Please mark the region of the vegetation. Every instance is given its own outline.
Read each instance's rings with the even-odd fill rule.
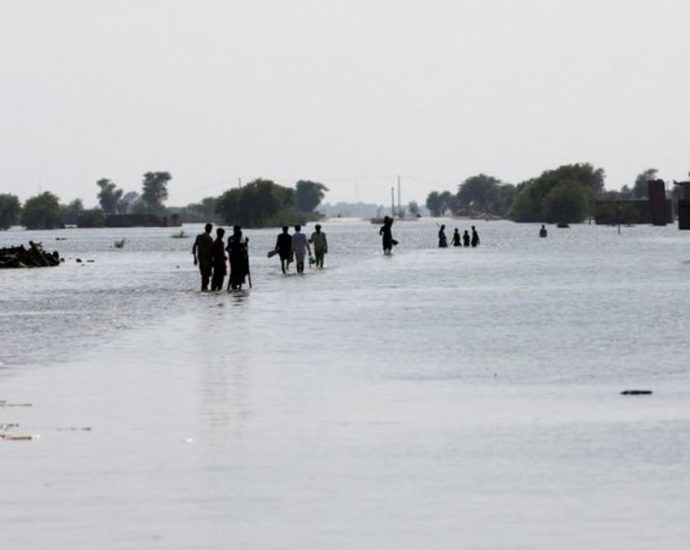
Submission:
[[[17,224],[20,218],[21,210],[21,205],[17,196],[10,194],[0,194],[0,230],[5,230],[12,226]]]
[[[49,229],[60,228],[64,226],[62,219],[62,213],[58,197],[50,192],[46,191],[38,195],[27,200],[22,211],[21,219],[23,225],[29,229]]]
[[[301,180],[296,183],[294,200],[296,209],[300,212],[307,213],[313,212],[320,203],[328,190],[326,186],[320,183],[306,180]]]
[[[107,214],[112,214],[116,213],[123,195],[123,190],[117,188],[113,182],[106,178],[103,178],[95,182],[100,189],[98,196],[99,203],[103,211]]]
[[[167,199],[168,195],[167,185],[172,178],[169,172],[148,172],[144,174],[143,187],[143,191],[141,197],[141,202],[143,206],[140,213],[161,214],[165,211],[163,204]]]
[[[61,206],[63,225],[77,225],[80,217],[84,211],[83,203],[82,203],[81,199],[75,199],[67,205]]]

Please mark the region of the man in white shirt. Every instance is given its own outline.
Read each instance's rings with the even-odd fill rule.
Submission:
[[[297,224],[294,228],[294,233],[292,236],[292,251],[295,257],[297,272],[301,274],[304,272],[304,262],[307,252],[311,258],[311,250],[306,236],[301,231],[301,226]]]

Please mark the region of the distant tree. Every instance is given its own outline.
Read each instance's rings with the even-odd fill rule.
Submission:
[[[570,223],[578,223],[584,220],[588,211],[588,197],[587,190],[576,182],[570,181],[562,181],[550,189],[542,202],[542,219],[548,223],[557,223],[561,222]]]
[[[443,213],[444,207],[443,201],[440,196],[439,192],[433,191],[428,194],[426,201],[426,206],[429,211],[433,217],[439,217]]]
[[[303,212],[313,212],[323,199],[328,189],[326,186],[320,183],[306,180],[301,180],[296,183],[295,190],[295,201],[297,210]]]
[[[29,229],[51,229],[63,227],[61,210],[58,197],[50,192],[46,191],[38,195],[27,200],[22,211],[22,224]]]
[[[143,185],[143,189],[141,199],[145,206],[148,213],[161,213],[164,209],[163,203],[168,197],[167,184],[173,178],[169,172],[148,172],[144,174]]]
[[[412,217],[419,217],[420,215],[420,208],[417,202],[413,200],[408,203],[408,205],[407,209],[409,213]]]
[[[539,177],[528,180],[518,185],[514,199],[508,214],[513,220],[520,222],[537,222],[544,221],[545,212],[543,201],[550,191],[556,186],[564,182],[573,183],[581,187],[584,193],[586,204],[584,218],[593,213],[594,199],[603,194],[605,173],[602,169],[595,169],[592,164],[581,164],[563,165],[554,170],[545,171]]]
[[[21,210],[21,205],[17,196],[10,194],[0,194],[0,230],[5,230],[14,225],[19,221]]]
[[[469,210],[501,216],[505,215],[509,208],[515,195],[515,187],[509,184],[505,184],[500,180],[494,177],[482,174],[467,178],[460,186],[456,198],[458,212]]]
[[[61,207],[62,211],[63,223],[66,225],[77,225],[80,217],[84,210],[83,204],[81,199],[75,199],[70,203]]]
[[[618,198],[623,199],[631,199],[633,196],[633,190],[627,185],[623,185],[620,190],[619,195],[618,193]]]
[[[454,195],[448,191],[439,192],[434,191],[428,194],[425,205],[433,217],[438,217],[456,209],[456,200]]]
[[[270,180],[258,179],[245,185],[241,188],[234,188],[226,192],[217,199],[216,211],[226,224],[237,224],[248,227],[261,227],[269,225],[280,224],[293,220],[305,220],[305,213],[296,214],[294,194],[295,190],[281,186]]]
[[[116,184],[106,178],[102,178],[96,182],[100,190],[98,194],[98,200],[103,211],[108,214],[112,214],[116,212],[118,203],[123,195],[123,191],[121,189],[117,189]]]
[[[455,213],[457,209],[456,199],[455,195],[448,191],[444,191],[439,195],[442,205],[442,214],[446,214],[449,210],[451,213]]]
[[[480,174],[466,179],[459,186],[457,197],[459,208],[466,209],[473,209],[482,212],[490,212],[493,208],[494,192],[496,187],[502,183],[499,179],[485,174]]]
[[[657,179],[658,170],[654,168],[650,168],[645,170],[636,177],[632,191],[632,197],[636,199],[648,199],[648,181]]]

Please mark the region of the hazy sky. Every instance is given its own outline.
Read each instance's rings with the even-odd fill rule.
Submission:
[[[685,0],[365,0],[186,1],[0,0],[0,192],[16,193],[23,200],[42,189],[56,192],[64,203],[81,196],[87,205],[96,204],[96,180],[106,176],[126,190],[140,190],[144,171],[165,169],[173,174],[168,204],[179,205],[220,193],[235,183],[263,176],[291,186],[298,178],[322,181],[332,189],[326,200],[387,202],[396,174],[402,174],[403,201],[423,199],[433,189],[452,189],[465,178],[483,171],[513,184],[564,163],[589,162],[606,170],[609,189],[631,183],[642,168],[658,167],[663,178],[684,178],[690,168],[690,3]]]

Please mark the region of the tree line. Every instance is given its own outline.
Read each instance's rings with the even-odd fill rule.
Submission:
[[[0,194],[0,229],[6,229],[19,223],[29,229],[55,229],[67,225],[92,226],[102,226],[106,216],[122,214],[149,214],[159,216],[177,214],[184,221],[200,221],[219,220],[229,225],[236,224],[251,227],[304,223],[317,217],[315,210],[328,190],[322,183],[305,180],[298,181],[294,188],[285,187],[265,179],[257,179],[239,188],[231,189],[217,197],[208,197],[199,202],[179,208],[164,206],[169,194],[167,187],[172,178],[170,172],[146,172],[143,176],[141,193],[124,191],[108,178],[101,178],[96,182],[99,207],[85,210],[81,199],[76,199],[68,204],[61,204],[59,198],[48,190],[30,198],[22,205],[18,197],[11,194]]]
[[[652,167],[639,174],[631,186],[625,185],[618,191],[604,191],[605,171],[588,163],[563,165],[555,169],[545,171],[540,175],[515,185],[503,182],[499,179],[485,174],[481,174],[467,178],[459,185],[456,193],[432,191],[427,197],[426,205],[434,217],[444,215],[492,216],[510,219],[517,222],[578,223],[594,215],[595,200],[647,199],[647,182],[656,178],[657,170]]]

